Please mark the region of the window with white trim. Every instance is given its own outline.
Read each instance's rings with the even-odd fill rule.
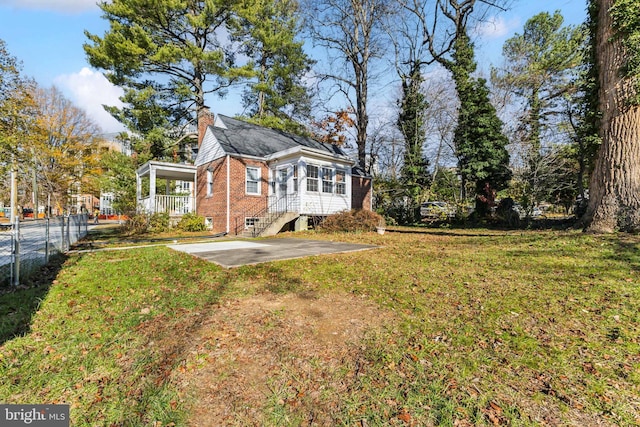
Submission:
[[[319,191],[319,170],[318,166],[312,165],[307,165],[306,170],[306,181],[307,191],[311,192],[315,192]]]
[[[211,197],[213,194],[213,172],[211,169],[207,169],[207,197]]]
[[[346,195],[346,172],[343,170],[337,169],[335,175],[335,190],[336,194]]]
[[[260,188],[261,169],[253,167],[246,167],[246,194],[261,195]]]
[[[330,168],[323,167],[322,170],[322,192],[325,193],[332,193],[333,191],[333,170]]]
[[[297,165],[293,165],[293,191],[297,193],[298,191],[298,167]]]

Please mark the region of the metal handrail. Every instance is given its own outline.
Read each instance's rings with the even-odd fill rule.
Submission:
[[[270,196],[266,199],[261,200],[261,202],[256,204],[250,208],[243,211],[240,218],[268,218],[268,220],[261,223],[258,226],[254,226],[251,233],[253,237],[257,237],[268,227],[290,210],[290,208],[295,198],[287,194],[280,197]],[[244,219],[241,225],[236,225],[235,235],[239,234],[239,229],[245,230]]]

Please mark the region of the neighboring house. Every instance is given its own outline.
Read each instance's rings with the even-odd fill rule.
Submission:
[[[137,204],[139,209],[149,213],[165,212],[175,219],[187,213],[195,212],[195,198],[194,185],[196,181],[196,169],[194,165],[154,161],[149,161],[138,168],[136,172],[136,184]],[[157,179],[165,179],[165,186],[161,194],[156,187]],[[143,177],[149,177],[148,188],[143,188]]]
[[[356,208],[371,209],[371,178],[354,166],[354,162],[337,146],[322,143],[313,139],[263,127],[222,115],[215,117],[207,112],[198,118],[199,149],[195,162],[196,202],[196,212],[206,218],[209,227],[215,232],[238,234],[248,231],[255,235],[275,234],[282,229],[306,229],[309,221],[316,221],[328,215]],[[150,169],[143,167],[138,171],[143,174]],[[159,170],[154,176],[161,176]]]
[[[111,151],[119,152],[127,156],[132,156],[132,150],[129,144],[125,144],[118,136],[121,134],[118,132],[116,133],[109,133],[103,134],[99,146],[99,150],[101,155]],[[90,210],[90,215],[94,213],[97,208],[99,211],[99,215],[103,216],[107,218],[119,214],[113,207],[114,194],[111,192],[100,191],[98,206]]]

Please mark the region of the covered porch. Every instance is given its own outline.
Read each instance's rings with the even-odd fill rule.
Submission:
[[[195,191],[197,175],[197,167],[193,165],[154,161],[149,161],[136,170],[136,193],[138,209],[148,213],[167,213],[171,216],[179,216],[196,211],[196,204]],[[157,186],[157,179],[165,180],[165,188],[159,193]],[[148,191],[143,191],[143,182],[145,177],[149,177]]]

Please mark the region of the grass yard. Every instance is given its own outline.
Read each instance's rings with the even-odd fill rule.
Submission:
[[[577,232],[399,229],[395,232],[351,234],[298,233],[293,236],[381,245],[380,249],[284,261],[227,270],[161,246],[73,254],[26,289],[0,296],[0,403],[69,403],[73,426],[343,425],[347,426],[602,425],[640,426],[640,236],[593,236]]]

